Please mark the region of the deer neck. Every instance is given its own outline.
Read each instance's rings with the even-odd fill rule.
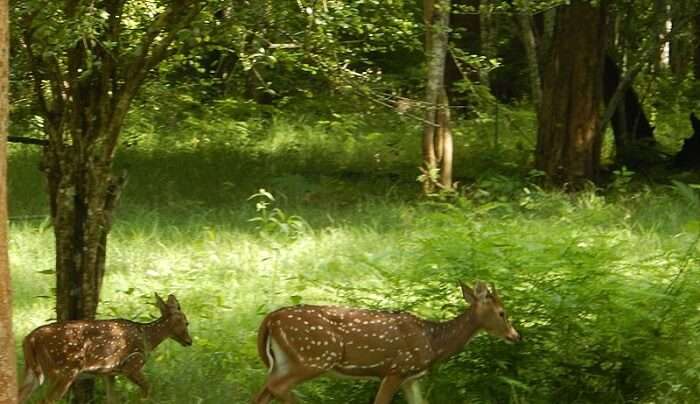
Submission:
[[[170,331],[167,325],[165,317],[162,317],[154,321],[143,326],[143,330],[145,346],[146,350],[150,351],[154,349],[161,343],[170,336]]]
[[[436,355],[436,360],[444,359],[453,355],[460,351],[475,335],[479,330],[478,322],[475,315],[472,310],[468,310],[453,319],[443,322],[434,323],[431,328],[430,338],[432,347]]]

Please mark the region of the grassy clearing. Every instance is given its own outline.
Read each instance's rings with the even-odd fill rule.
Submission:
[[[124,149],[118,166],[128,168],[130,179],[109,244],[108,269],[100,316],[148,320],[158,312],[151,304],[153,292],[177,294],[190,319],[195,345],[188,350],[168,341],[151,356],[146,372],[153,385],[152,403],[245,403],[263,382],[265,372],[255,352],[255,334],[265,312],[297,301],[408,309],[430,318],[448,318],[464,307],[455,284],[457,279],[495,281],[526,343],[511,346],[481,335],[462,354],[433,370],[424,382],[433,403],[511,402],[693,402],[699,386],[700,278],[697,271],[699,201],[693,190],[683,186],[655,186],[623,182],[607,192],[592,191],[573,196],[544,191],[526,180],[527,145],[519,151],[517,135],[509,148],[493,149],[492,139],[477,136],[490,126],[462,126],[457,171],[466,185],[467,199],[418,200],[414,168],[418,144],[406,137],[411,125],[390,131],[366,130],[351,118],[349,123],[293,124],[280,120],[259,131],[232,124],[227,127],[242,137],[240,145],[201,140],[216,137],[202,127],[187,141],[174,135],[168,153],[155,153],[151,147]],[[11,254],[15,299],[15,331],[18,338],[52,317],[52,276],[40,272],[53,268],[52,232],[44,218],[46,207],[35,153],[14,149],[10,165],[11,228]],[[377,383],[321,379],[298,388],[300,398],[307,403],[367,403]],[[273,205],[286,214],[284,226],[248,221],[261,215],[248,197],[263,187],[277,197]],[[137,402],[136,389],[124,382],[119,386],[128,402]],[[191,121],[182,132],[209,121]]]

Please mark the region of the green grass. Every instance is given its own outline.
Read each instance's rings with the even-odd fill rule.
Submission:
[[[195,147],[184,138],[162,140],[168,151],[157,152],[154,146],[122,149],[117,169],[128,168],[129,180],[111,236],[100,316],[147,320],[156,315],[152,293],[175,293],[189,317],[195,344],[189,349],[167,341],[150,358],[145,371],[153,386],[153,403],[248,403],[266,376],[255,349],[257,327],[265,312],[296,301],[406,309],[430,318],[448,318],[464,308],[455,282],[479,279],[495,281],[525,342],[514,346],[480,335],[459,356],[433,369],[424,382],[432,403],[691,402],[699,391],[700,276],[697,272],[699,199],[689,187],[632,183],[606,192],[588,191],[575,196],[542,190],[526,179],[528,147],[520,151],[521,135],[513,135],[501,149],[494,149],[477,124],[468,123],[457,129],[459,173],[466,197],[429,200],[419,199],[415,172],[418,138],[407,138],[408,122],[395,129],[365,127],[355,121],[343,124],[279,121],[247,133],[241,145],[216,141]],[[17,340],[52,317],[53,276],[42,273],[53,267],[53,234],[45,218],[46,206],[36,153],[12,149],[10,167],[11,255]],[[296,390],[304,403],[367,403],[378,384],[325,378],[305,384]],[[260,216],[249,197],[262,187],[275,194],[274,206],[304,222],[292,231],[270,224],[263,233],[251,219]],[[137,402],[136,388],[123,381],[118,388],[128,402]],[[191,133],[187,124],[180,131],[202,137],[219,126]]]

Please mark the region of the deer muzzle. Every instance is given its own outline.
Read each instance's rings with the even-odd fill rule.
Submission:
[[[519,342],[523,339],[522,338],[518,332],[512,327],[511,326],[508,332],[505,337],[507,341],[512,342],[514,343]]]
[[[183,346],[187,347],[192,346],[193,342],[191,337],[188,335],[183,337],[177,338],[177,341]]]

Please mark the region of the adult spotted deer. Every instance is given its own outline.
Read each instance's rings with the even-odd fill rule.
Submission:
[[[436,362],[447,358],[459,352],[465,344],[481,330],[513,342],[520,341],[520,336],[509,322],[501,301],[494,287],[490,289],[479,281],[473,290],[460,282],[464,299],[470,303],[470,308],[454,319],[444,322],[435,322],[421,319],[409,313],[376,311],[326,306],[303,305],[283,308],[268,314],[261,324],[258,335],[258,349],[260,357],[269,370],[265,385],[254,399],[255,404],[268,403],[274,399],[287,403],[295,402],[291,390],[295,385],[328,372],[357,377],[374,377],[382,380],[373,404],[388,404],[399,389],[403,389],[408,402],[412,404],[424,403],[416,380]]]
[[[107,383],[107,401],[112,404],[114,377],[122,374],[140,387],[144,396],[148,396],[149,387],[141,370],[149,353],[167,338],[171,338],[185,346],[192,346],[192,339],[188,332],[188,321],[174,295],[169,295],[166,303],[156,294],[156,306],[160,309],[161,317],[153,322],[144,324],[122,319],[108,320],[79,320],[54,323],[39,327],[30,333],[23,341],[23,346],[25,361],[25,377],[19,391],[19,403],[25,402],[34,390],[46,380],[49,386],[44,402],[50,403],[60,400],[80,373],[90,373],[104,375]]]

